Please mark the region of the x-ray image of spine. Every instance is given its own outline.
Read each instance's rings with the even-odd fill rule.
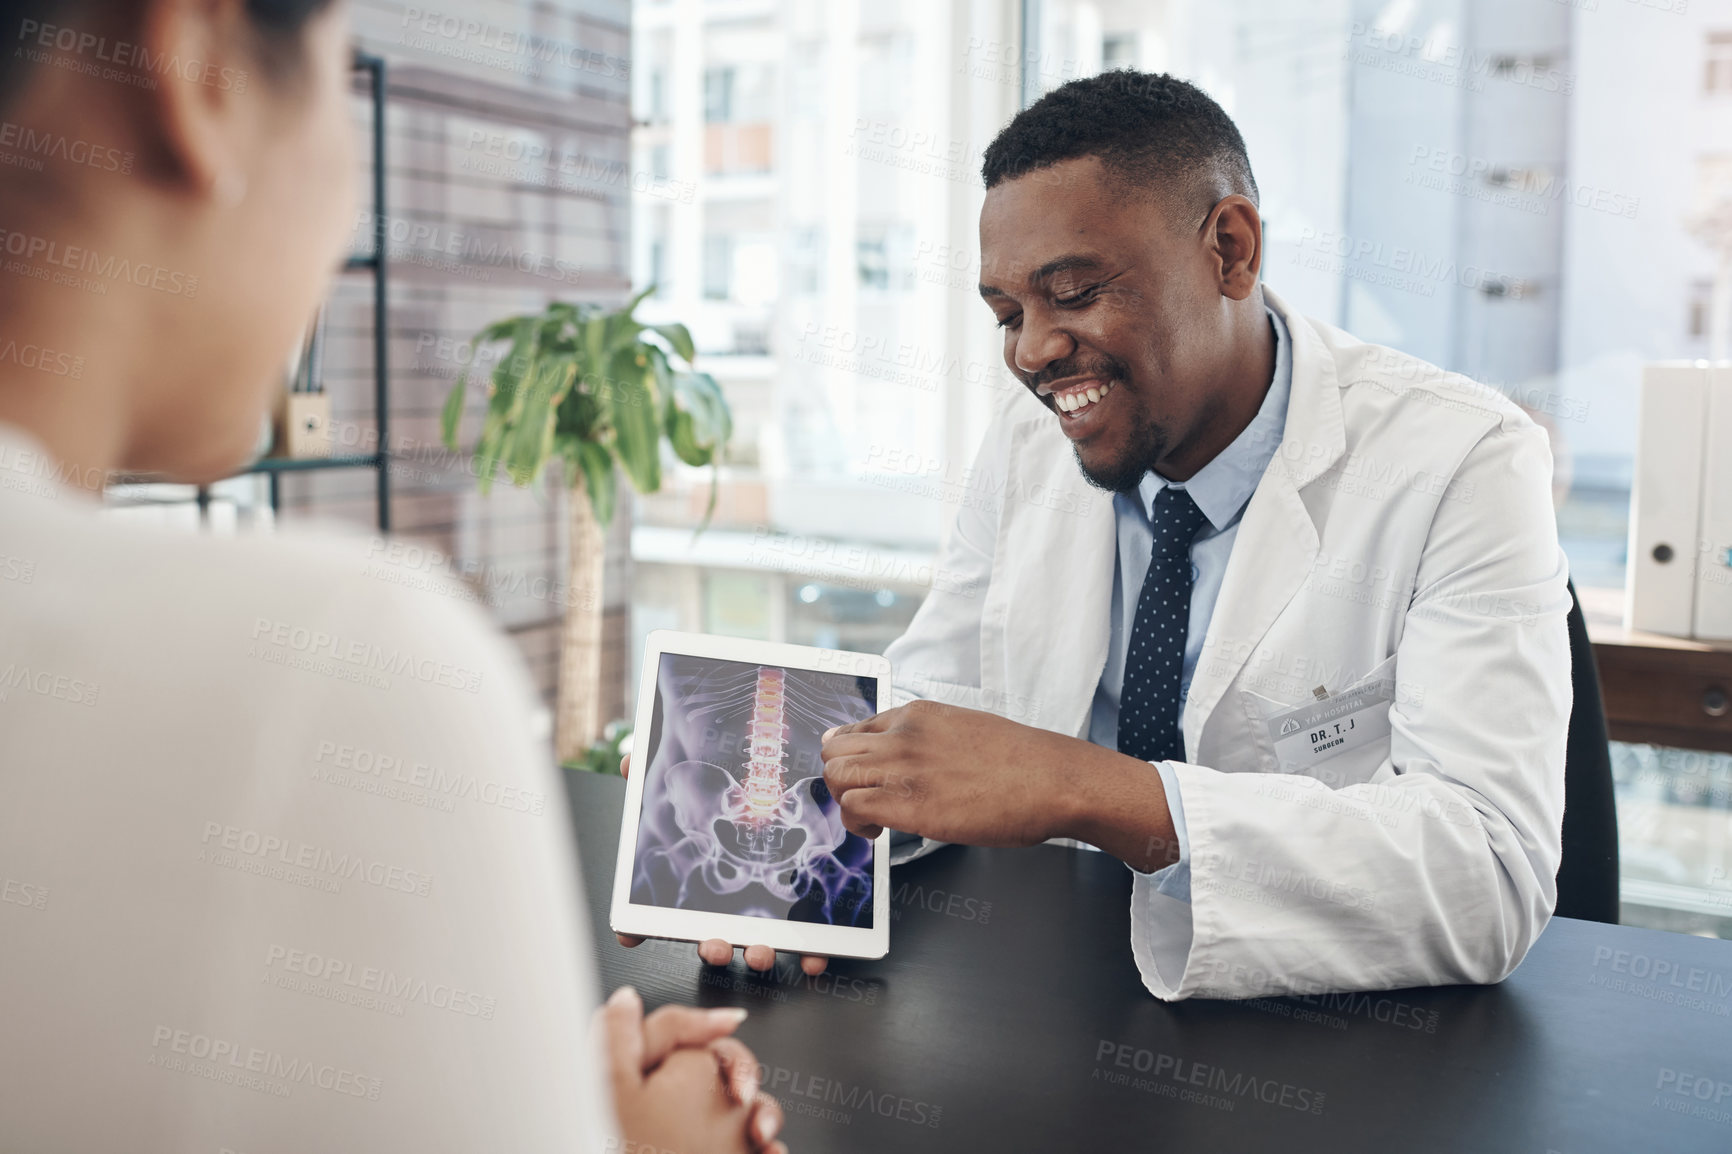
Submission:
[[[784,669],[759,667],[750,724],[748,752],[742,791],[746,811],[737,826],[746,854],[759,861],[778,856],[788,828],[775,819],[787,795],[784,761],[788,727],[784,722]]]
[[[841,925],[872,925],[872,843],[845,831],[837,804],[822,781],[821,734],[832,726],[870,717],[875,711],[875,681],[842,675],[667,654],[661,657],[631,897],[636,903]]]

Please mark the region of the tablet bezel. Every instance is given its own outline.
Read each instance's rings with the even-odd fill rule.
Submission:
[[[662,656],[666,653],[871,678],[877,682],[877,709],[886,710],[891,691],[891,668],[883,656],[782,643],[655,629],[646,639],[632,740],[633,773],[628,777],[610,911],[610,926],[615,932],[634,936],[696,941],[719,937],[735,945],[766,945],[775,949],[837,957],[880,959],[888,953],[890,909],[890,832],[886,830],[873,840],[873,920],[871,928],[827,925],[636,904],[629,900],[643,795],[645,764],[637,760],[646,757]]]

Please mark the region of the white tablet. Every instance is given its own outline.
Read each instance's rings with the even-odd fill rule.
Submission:
[[[820,736],[833,726],[870,718],[890,694],[890,665],[883,656],[660,630],[649,634],[643,664],[610,919],[616,933],[694,941],[711,938],[829,956],[877,958],[887,954],[889,931],[889,833],[868,841],[844,829],[838,804],[823,782]]]

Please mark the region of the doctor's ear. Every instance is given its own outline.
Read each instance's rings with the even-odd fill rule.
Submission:
[[[1263,254],[1261,218],[1256,205],[1244,196],[1233,193],[1216,204],[1202,226],[1202,239],[1216,265],[1221,294],[1239,302],[1248,298],[1256,287]]]

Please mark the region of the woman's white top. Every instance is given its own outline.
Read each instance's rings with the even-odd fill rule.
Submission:
[[[42,1154],[291,1154],[343,1150],[413,1154],[616,1150],[615,1125],[588,1030],[596,986],[564,791],[535,721],[533,689],[514,651],[456,585],[425,569],[426,557],[363,538],[222,538],[117,525],[26,435],[0,426],[0,1148]]]

